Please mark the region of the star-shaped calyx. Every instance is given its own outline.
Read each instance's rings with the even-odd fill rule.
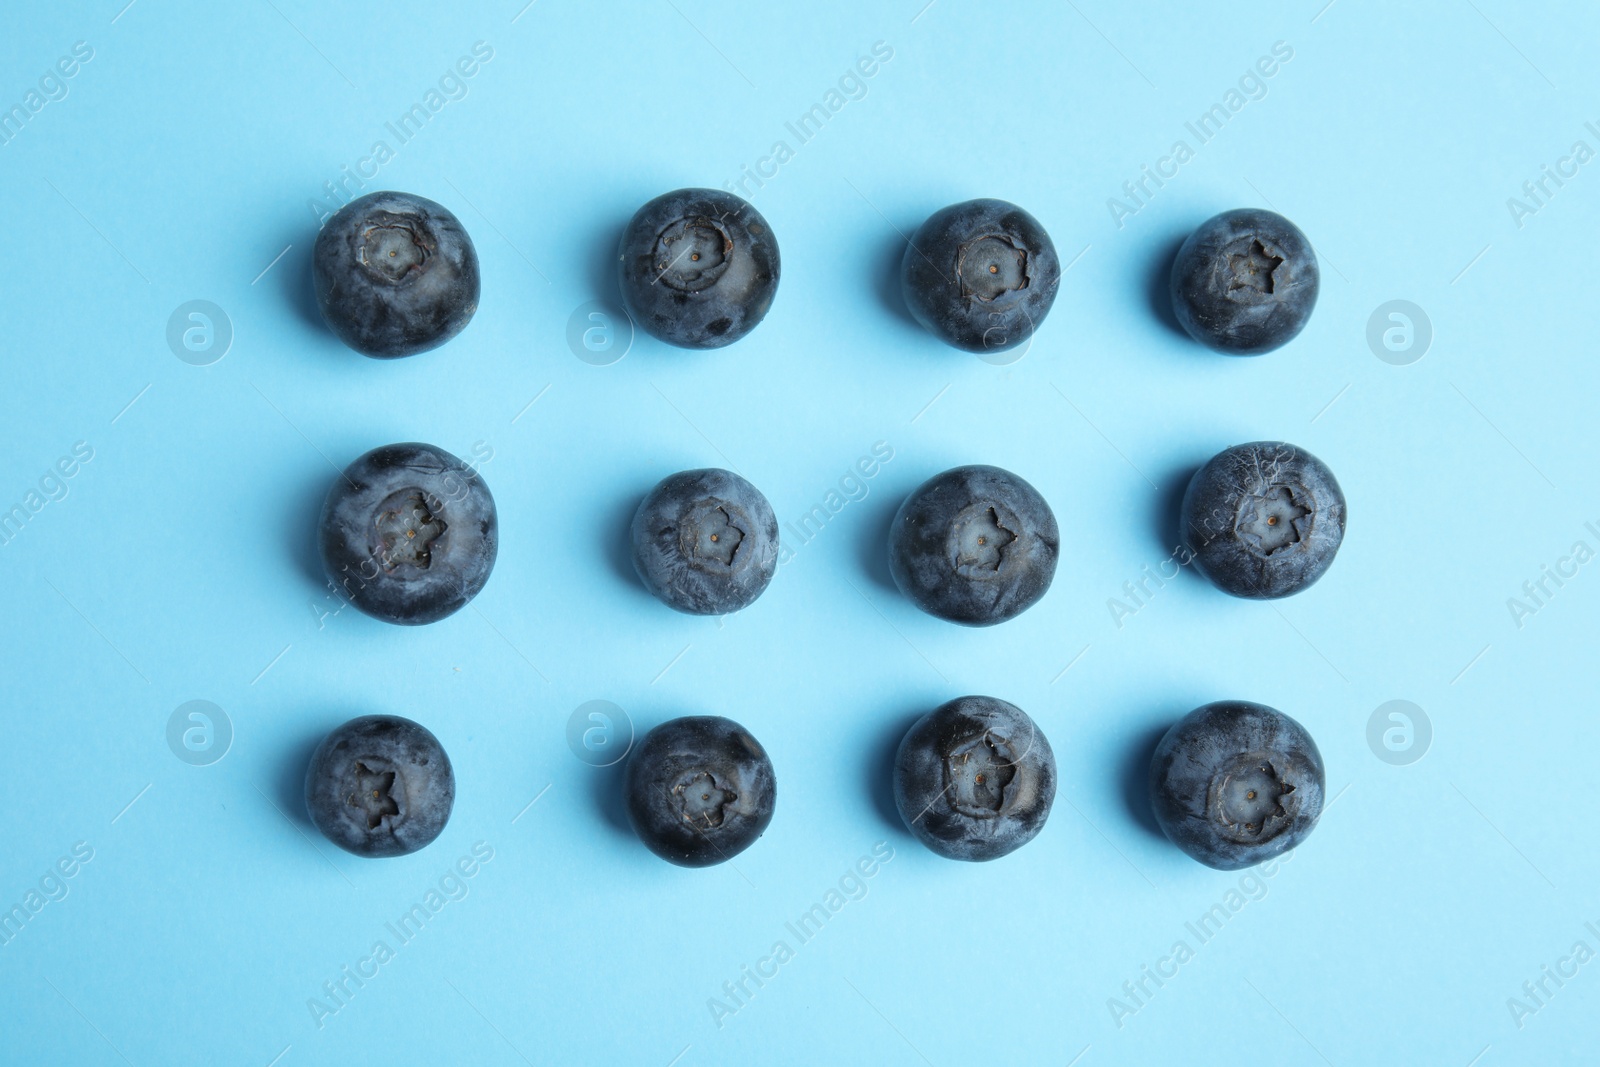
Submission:
[[[744,535],[726,509],[721,507],[711,507],[703,511],[686,525],[689,536],[691,550],[696,557],[727,566],[731,564]]]
[[[720,826],[725,819],[726,808],[738,800],[738,795],[732,789],[718,783],[711,773],[702,771],[679,782],[673,790],[682,818],[699,829],[710,829]]]
[[[1280,485],[1271,487],[1259,495],[1246,498],[1241,504],[1236,531],[1247,547],[1257,555],[1264,557],[1302,541],[1300,521],[1310,513],[1310,509],[1302,505],[1290,487]]]
[[[1259,239],[1252,239],[1243,253],[1229,253],[1228,260],[1230,273],[1229,290],[1250,289],[1269,295],[1274,292],[1274,272],[1284,261],[1282,257],[1275,255],[1266,248]]]
[[[400,495],[400,499],[380,510],[376,519],[380,558],[386,568],[391,569],[401,564],[410,564],[422,569],[428,568],[431,562],[431,546],[448,528],[447,524],[435,515],[422,493],[418,491]]]
[[[355,765],[355,790],[348,800],[351,805],[363,811],[369,829],[377,829],[385,816],[398,816],[399,806],[392,793],[396,775],[394,771],[374,770],[358,761]]]
[[[1221,820],[1234,835],[1246,838],[1259,838],[1271,820],[1288,818],[1283,801],[1294,792],[1294,786],[1282,779],[1270,760],[1258,755],[1246,755],[1220,776],[1216,784],[1217,813]]]
[[[1007,522],[991,504],[980,504],[965,509],[952,524],[952,536],[957,572],[967,576],[978,576],[998,572],[1002,565],[1007,547],[1017,540],[1017,534],[1007,527]]]

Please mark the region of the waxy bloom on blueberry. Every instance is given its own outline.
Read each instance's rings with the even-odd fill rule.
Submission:
[[[898,811],[910,831],[932,851],[948,858],[973,861],[993,860],[1019,848],[1039,833],[1050,813],[1056,786],[1056,764],[1048,740],[1030,717],[1015,705],[992,697],[969,696],[947,702],[915,723],[899,744],[894,770],[894,790]]]
[[[680,347],[706,349],[732,344],[756,327],[772,305],[780,275],[780,256],[770,225],[752,205],[734,194],[712,189],[688,188],[661,195],[640,208],[625,229],[619,247],[619,284],[624,305],[634,322],[657,339]]]
[[[768,586],[776,570],[779,545],[778,523],[769,502],[750,482],[729,471],[713,468],[678,472],[664,479],[642,501],[630,526],[636,573],[653,595],[677,610],[690,614],[721,615],[738,611],[754,602]]]
[[[1304,328],[1316,304],[1320,282],[1317,256],[1305,236],[1292,222],[1273,212],[1256,209],[1241,209],[1222,213],[1204,222],[1184,242],[1173,264],[1169,288],[1175,317],[1192,338],[1211,348],[1232,355],[1259,355],[1289,342]]]
[[[917,607],[939,618],[969,625],[991,625],[1015,617],[1042,598],[1053,580],[1059,548],[1059,533],[1054,515],[1042,496],[1024,479],[997,467],[977,465],[953,468],[925,482],[905,499],[892,522],[889,546],[890,571],[897,586]]]
[[[1149,789],[1154,816],[1166,836],[1191,857],[1215,869],[1234,870],[1259,864],[1297,846],[1315,827],[1324,803],[1325,775],[1322,758],[1314,741],[1299,723],[1281,712],[1261,704],[1236,700],[1215,702],[1196,709],[1174,724],[1157,745],[1150,769]]]
[[[318,306],[329,328],[349,347],[374,358],[395,358],[413,355],[440,346],[461,332],[477,311],[481,285],[477,252],[458,218],[443,206],[421,197],[396,192],[376,192],[356,199],[335,212],[318,234],[313,251],[313,278]]]
[[[411,625],[434,622],[459,610],[485,586],[497,556],[497,513],[492,495],[477,471],[443,449],[421,443],[402,443],[375,448],[354,461],[332,484],[321,515],[319,544],[326,575],[336,592],[365,613],[388,622]]]
[[[647,733],[634,752],[624,772],[628,818],[643,843],[656,855],[682,867],[702,867],[724,862],[751,846],[767,828],[774,814],[776,787],[772,764],[763,748],[744,727],[726,717],[690,716],[665,722]]]
[[[1181,504],[1181,532],[1199,570],[1223,591],[1244,598],[1271,599],[1295,594],[1315,583],[1330,567],[1341,544],[1346,524],[1346,500],[1330,469],[1313,455],[1284,442],[1256,442],[1228,448],[1211,459],[1192,477]]]
[[[370,715],[350,720],[330,733],[317,748],[306,771],[305,788],[307,811],[314,825],[333,843],[357,856],[380,857],[404,855],[425,847],[443,831],[453,808],[455,783],[452,765],[435,735],[414,721],[393,715]]]

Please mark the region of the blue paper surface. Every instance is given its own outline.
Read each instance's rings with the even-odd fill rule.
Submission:
[[[1593,7],[1573,2],[981,5],[944,1],[753,7],[721,0],[427,4],[112,2],[11,7],[0,42],[0,184],[8,222],[0,271],[6,409],[0,427],[6,770],[0,777],[0,1062],[20,1064],[627,1063],[1231,1063],[1244,1052],[1292,1063],[1586,1063],[1600,1034],[1600,856],[1593,827],[1600,527],[1595,432],[1600,113]],[[501,509],[500,562],[472,607],[428,628],[393,628],[341,607],[319,574],[313,527],[334,472],[376,444],[425,440],[479,463]],[[1191,707],[1231,696],[1281,707],[1312,731],[1327,762],[1330,809],[1291,860],[1226,874],[1198,866],[1152,831],[1142,783],[1154,738]],[[352,196],[389,187],[440,200],[466,223],[483,261],[482,309],[457,341],[411,360],[370,361],[342,347],[316,317],[308,260],[320,219]],[[1054,506],[1064,550],[1050,595],[1012,623],[974,631],[921,615],[889,582],[883,547],[893,509],[922,480],[957,463],[993,463],[1026,477]],[[783,251],[783,281],[767,320],[732,348],[693,354],[630,333],[613,313],[615,241],[639,204],[686,184],[738,189],[769,219]],[[991,865],[943,861],[902,830],[888,793],[892,749],[914,717],[967,692],[1016,702],[1047,731],[1061,772],[1054,814],[1034,843]],[[1175,506],[1189,472],[1226,445],[1292,441],[1332,467],[1350,503],[1339,559],[1309,592],[1273,604],[1232,600],[1174,561]],[[991,363],[940,345],[905,316],[896,272],[907,234],[939,206],[981,195],[1016,201],[1048,227],[1066,268],[1056,306],[1020,359]],[[628,832],[603,746],[693,712],[738,718],[769,748],[780,787],[771,830],[733,863],[690,872],[657,861]],[[786,561],[758,604],[725,620],[682,617],[649,598],[630,570],[625,527],[643,493],[672,470],[735,468],[767,493],[783,525]],[[1302,226],[1324,267],[1317,312],[1293,344],[1256,360],[1210,354],[1171,326],[1163,272],[1178,242],[1204,218],[1239,205],[1274,208]],[[377,711],[413,716],[437,733],[455,764],[459,798],[445,834],[409,858],[361,862],[318,837],[299,799],[309,751],[339,721]]]

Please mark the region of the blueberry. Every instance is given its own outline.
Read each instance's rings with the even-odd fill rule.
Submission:
[[[622,299],[630,316],[644,330],[663,342],[685,348],[710,349],[733,343],[754,329],[771,307],[780,276],[779,250],[769,224],[752,205],[735,195],[717,190],[692,188],[667,193],[648,202],[633,216],[620,241],[619,276]]]
[[[667,721],[650,731],[638,745],[625,771],[626,804],[630,822],[643,843],[659,857],[684,867],[704,867],[727,861],[759,839],[773,818],[776,787],[772,764],[760,744],[744,727],[724,717],[690,716]]]
[[[1242,598],[1273,599],[1295,594],[1316,582],[1330,566],[1341,543],[1346,523],[1345,497],[1329,468],[1312,455],[1284,442],[1258,442],[1231,447],[1210,459],[1191,479],[1181,505],[1182,534],[1199,570],[1223,591]]]
[[[993,353],[1025,343],[1049,312],[1060,282],[1060,266],[1053,243],[1040,223],[1024,209],[1000,199],[976,199],[946,207],[929,217],[910,240],[902,261],[902,290],[908,310],[919,323],[945,343],[970,352]]]
[[[1056,789],[1056,768],[1052,750],[1042,731],[1026,713],[1010,703],[992,697],[968,696],[950,701],[918,720],[901,740],[895,760],[894,785],[896,804],[906,826],[929,849],[946,858],[974,861],[990,860],[1009,854],[1035,837],[1048,819]]]
[[[1255,209],[1239,209],[1222,213],[1206,221],[1184,241],[1173,264],[1170,289],[1174,312],[1182,327],[1197,341],[1228,355],[1258,355],[1279,347],[1294,338],[1307,323],[1318,297],[1320,275],[1316,255],[1302,231],[1278,213]]]
[[[1321,755],[1312,738],[1298,722],[1273,708],[1246,701],[1219,701],[1195,709],[1172,726],[1157,745],[1150,770],[1150,797],[1155,816],[1165,835],[1192,858],[1219,870],[1234,870],[1255,865],[1296,847],[1314,828],[1324,804],[1325,776]]]
[[[305,785],[306,806],[312,822],[329,841],[360,857],[404,856],[428,845],[444,830],[452,810],[456,785],[451,764],[435,735],[414,721],[393,715],[369,715],[350,720],[330,733],[318,746],[307,769]]]
[[[476,312],[480,294],[479,264],[473,244],[456,215],[431,200],[405,193],[377,192],[356,199],[335,212],[318,234],[313,251],[313,273],[318,306],[330,329],[349,347],[374,358],[395,358],[413,355],[442,345],[462,331]]]
[[[434,622],[459,610],[482,589],[492,571],[497,551],[497,516],[492,494],[476,471],[443,449],[420,443],[399,443],[374,449],[355,460],[334,482],[325,501],[320,522],[320,551],[327,577],[340,593],[364,613],[388,622],[413,625]]]
[[[922,484],[905,499],[894,518],[889,543],[890,568],[897,587],[922,610],[945,620],[971,625],[991,625],[1014,617],[1041,599],[1050,586],[1056,566],[1060,538],[1054,514],[1041,495],[1025,480],[998,467],[975,465],[950,469]]]
[[[676,610],[697,615],[723,615],[743,609],[758,599],[775,573],[779,544],[776,516],[764,495],[745,479],[732,472],[715,468],[681,471],[659,482],[640,504],[632,521],[631,532],[635,570],[651,593]]]

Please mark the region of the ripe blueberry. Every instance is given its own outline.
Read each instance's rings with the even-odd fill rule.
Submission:
[[[746,608],[760,596],[774,576],[779,546],[776,516],[763,494],[741,476],[719,468],[681,471],[664,479],[642,500],[631,525],[634,564],[638,575],[653,595],[678,611],[702,615],[723,615]]]
[[[1043,733],[1026,713],[1010,703],[992,697],[968,696],[947,702],[915,723],[902,740],[897,753],[894,774],[895,803],[906,826],[929,849],[946,858],[977,861],[999,858],[1026,844],[1043,828],[1055,796],[1056,770],[1053,753]]]
[[[492,571],[497,551],[497,517],[493,497],[477,471],[443,449],[420,443],[400,443],[373,449],[353,462],[331,486],[322,511],[319,542],[325,573],[338,592],[363,612],[387,622],[412,625],[434,622],[459,610],[482,589]]]
[[[330,733],[318,746],[307,769],[305,791],[308,814],[319,831],[337,846],[362,857],[384,857],[408,854],[429,845],[444,829],[453,808],[455,784],[451,763],[435,736],[416,722],[398,716],[370,715],[350,720]]]
[[[323,226],[313,248],[313,274],[318,307],[331,330],[349,347],[374,358],[395,358],[413,355],[442,345],[462,331],[477,310],[480,293],[479,264],[473,243],[455,214],[429,199],[402,193],[376,191],[342,206]]]
[[[663,342],[686,348],[710,349],[733,343],[755,328],[770,308],[780,277],[779,249],[769,225],[754,207],[736,195],[718,190],[689,188],[661,195],[640,208],[625,229],[619,248],[619,280],[622,299],[630,316],[641,328]]]
[[[1054,577],[1060,537],[1053,513],[1041,495],[1024,479],[997,467],[976,465],[953,468],[927,481],[908,496],[894,517],[889,546],[890,569],[898,588],[922,610],[945,620],[971,625],[992,625],[1016,616],[1042,598]]]
[[[1315,583],[1330,566],[1341,544],[1346,522],[1345,498],[1330,469],[1313,455],[1283,442],[1258,442],[1231,447],[1213,457],[1191,479],[1181,506],[1182,534],[1200,571],[1222,590],[1240,598],[1273,599],[1295,594]]]
[[[1218,351],[1234,355],[1258,355],[1279,347],[1294,338],[1308,322],[1320,290],[1317,256],[1303,233],[1292,222],[1273,212],[1256,209],[1237,209],[1220,214],[1204,222],[1184,241],[1173,264],[1170,287],[1175,316],[1192,338]]]
[[[768,827],[774,812],[776,786],[772,764],[757,740],[737,722],[717,716],[692,716],[671,720],[656,727],[642,739],[627,765],[625,776],[626,802],[630,822],[643,843],[658,856],[682,867],[705,867],[728,860],[750,846]]]
[[[1157,745],[1150,770],[1150,797],[1156,820],[1167,837],[1191,857],[1215,869],[1234,870],[1258,864],[1297,846],[1314,828],[1324,804],[1325,775],[1322,759],[1314,741],[1298,722],[1271,707],[1245,701],[1220,701],[1197,708],[1173,725]]]
[[[921,325],[947,344],[975,353],[994,353],[1025,343],[1049,312],[1060,281],[1060,266],[1051,238],[1035,218],[1016,205],[997,199],[977,199],[945,207],[928,218],[910,240],[902,261],[902,290],[908,310]]]

